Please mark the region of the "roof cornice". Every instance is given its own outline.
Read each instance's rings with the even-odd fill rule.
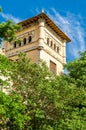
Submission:
[[[71,41],[69,37],[62,31],[61,30],[48,16],[44,13],[43,12],[41,13],[40,14],[29,19],[23,21],[17,24],[19,24],[23,26],[21,27],[26,27],[24,26],[28,27],[26,26],[32,23],[36,22],[41,18],[45,19],[45,23],[56,32],[56,34],[60,36],[63,40],[66,40],[66,42],[70,42]]]

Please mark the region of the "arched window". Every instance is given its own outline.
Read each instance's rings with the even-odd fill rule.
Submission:
[[[49,38],[47,38],[47,43],[49,46]]]
[[[26,38],[23,39],[23,43],[25,46],[26,42]]]
[[[53,42],[51,40],[51,46],[50,44],[51,48],[53,46]]]
[[[31,43],[32,39],[31,35],[30,37],[29,35],[28,42]]]
[[[16,48],[16,40],[14,43],[14,48]]]
[[[60,49],[58,45],[57,50],[58,54]]]
[[[56,45],[54,43],[54,50],[56,50]]]

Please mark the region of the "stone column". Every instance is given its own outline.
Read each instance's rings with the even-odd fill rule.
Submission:
[[[39,46],[43,46],[44,42],[45,35],[44,28],[45,24],[45,20],[42,18],[40,19],[39,19],[38,32],[38,42]]]
[[[26,44],[28,44],[28,41],[29,37],[27,35],[26,37]]]
[[[66,63],[66,40],[63,41],[63,46],[62,47],[63,49],[62,50],[63,62],[64,63]]]

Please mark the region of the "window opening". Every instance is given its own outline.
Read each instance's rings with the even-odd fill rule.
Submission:
[[[53,71],[51,72],[56,73],[56,64],[54,62],[50,61],[50,71]]]
[[[16,40],[14,43],[14,48],[16,48]]]
[[[32,41],[32,37],[30,35],[28,39],[29,43]]]
[[[49,46],[49,38],[47,38],[47,43]]]
[[[26,39],[25,37],[23,41],[24,45],[26,44]]]
[[[58,45],[57,50],[58,54],[60,49]]]
[[[56,50],[56,45],[54,43],[54,50]]]
[[[53,42],[51,40],[51,48],[53,46]]]

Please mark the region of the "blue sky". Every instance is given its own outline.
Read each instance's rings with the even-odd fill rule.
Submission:
[[[0,1],[0,5],[3,9],[3,11],[0,15],[0,22],[7,20],[5,19],[10,19],[17,23],[21,21],[31,17],[40,13],[43,7],[43,10],[44,8],[46,14],[55,22],[57,26],[71,38],[71,43],[68,43],[67,46],[67,61],[73,60],[79,56],[78,53],[79,51],[83,51],[86,50],[86,14],[86,0],[30,0],[2,0]]]

